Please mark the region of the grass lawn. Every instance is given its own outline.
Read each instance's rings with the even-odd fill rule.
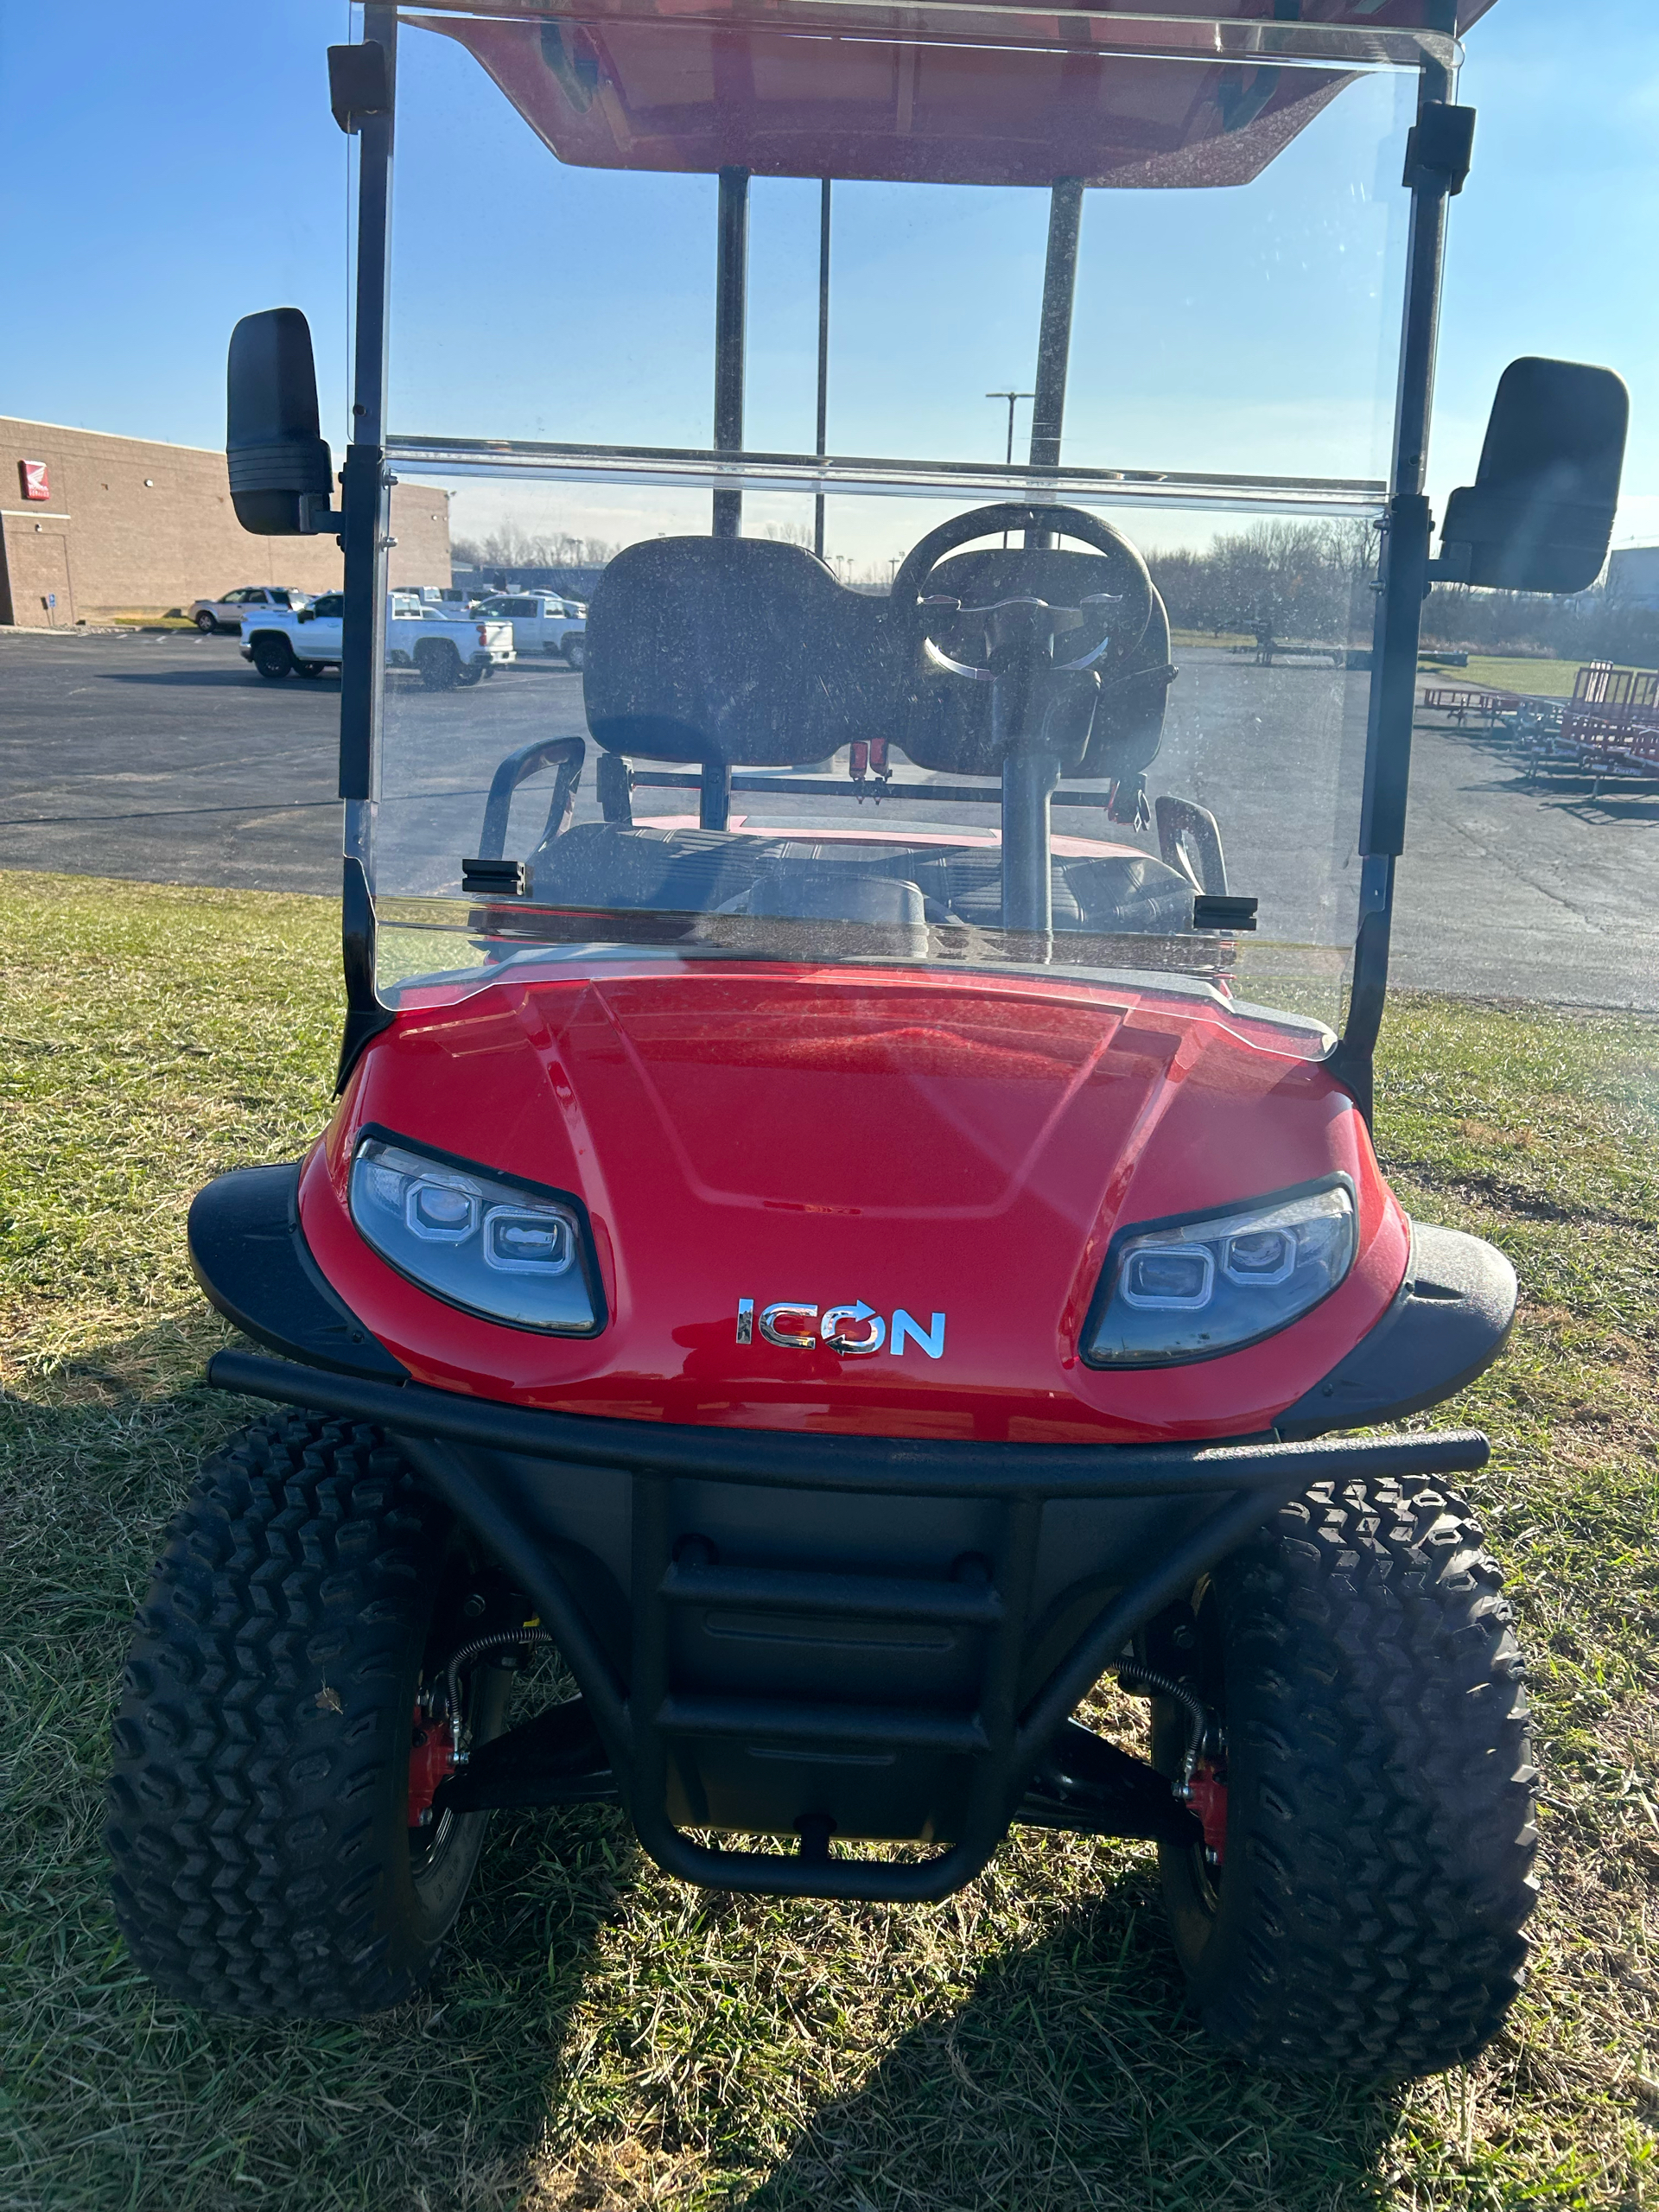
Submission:
[[[1543,1894],[1533,1981],[1499,2044],[1473,2069],[1393,2094],[1249,2075],[1217,2060],[1185,2014],[1147,1848],[1051,1835],[1015,1837],[987,1876],[945,1905],[913,1911],[710,1897],[659,1875],[609,1810],[496,1818],[480,1883],[431,1999],[366,2024],[276,2028],[212,2021],[155,1997],[127,1961],[105,1904],[98,1829],[109,1712],[128,1625],[168,1516],[199,1458],[250,1410],[197,1387],[202,1358],[226,1338],[187,1275],[181,1226],[189,1194],[222,1168],[294,1155],[326,1118],[336,1034],[335,912],[322,901],[2,874],[0,1337],[4,1344],[0,1903],[0,2202],[10,2212],[449,2212],[449,2208],[744,2208],[746,2212],[1335,2212],[1358,2206],[1498,2212],[1659,2207],[1659,1603],[1652,1533],[1659,1518],[1659,1031],[1635,1021],[1401,1001],[1388,1026],[1379,1127],[1386,1165],[1409,1208],[1493,1236],[1521,1268],[1524,1314],[1510,1355],[1454,1409],[1492,1433],[1494,1463],[1472,1485],[1521,1611],[1543,1746]]]
[[[1202,647],[1226,650],[1255,645],[1254,635],[1240,632],[1212,632],[1207,630],[1198,630],[1172,626],[1171,647]]]
[[[1579,669],[1585,664],[1581,658],[1561,660],[1488,657],[1471,654],[1466,668],[1444,668],[1433,664],[1433,654],[1426,654],[1419,663],[1419,681],[1449,685],[1468,685],[1551,698],[1571,698]]]

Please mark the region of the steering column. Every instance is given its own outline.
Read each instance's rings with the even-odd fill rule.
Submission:
[[[1151,581],[1138,550],[1113,526],[1078,509],[1009,503],[981,508],[947,523],[919,541],[894,576],[892,591],[895,612],[911,625],[922,665],[963,680],[991,684],[991,726],[1001,776],[1002,927],[1044,940],[1043,958],[1052,928],[1050,799],[1063,773],[1077,768],[1086,750],[1104,673],[1136,650],[1151,617]],[[966,607],[955,598],[926,595],[924,586],[944,556],[976,537],[1018,527],[1077,537],[1108,556],[1117,590],[1089,594],[1076,607],[1056,606],[1035,595],[1012,596],[985,606]],[[948,626],[956,652],[947,651],[932,633]],[[956,654],[975,651],[977,639],[982,658],[964,660]]]

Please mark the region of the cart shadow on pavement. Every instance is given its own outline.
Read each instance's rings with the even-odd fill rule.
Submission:
[[[137,671],[93,671],[96,682],[152,688],[180,688],[195,690],[227,689],[277,690],[278,687],[265,681],[247,666],[184,669]],[[327,679],[318,678],[296,684],[296,690],[323,684]]]
[[[1643,793],[1617,796],[1605,791],[1599,797],[1588,791],[1569,795],[1554,790],[1540,795],[1542,803],[1554,810],[1572,814],[1587,824],[1659,828],[1659,789]]]

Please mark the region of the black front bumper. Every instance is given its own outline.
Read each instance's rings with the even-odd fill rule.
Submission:
[[[208,1369],[215,1386],[381,1427],[530,1598],[581,1686],[613,1784],[653,1859],[687,1880],[762,1893],[925,1902],[944,1897],[982,1869],[1021,1806],[1074,1708],[1145,1627],[1288,1499],[1319,1482],[1470,1471],[1489,1456],[1478,1433],[1222,1446],[1056,1447],[855,1440],[628,1422],[527,1410],[223,1351]],[[1045,1516],[1058,1516],[1068,1547],[1093,1531],[1110,1564],[1044,1607],[1034,1600]],[[950,1840],[923,1864],[829,1855],[830,1834]],[[689,1827],[801,1834],[797,1855],[711,1847],[691,1840]],[[608,1510],[626,1522],[626,1584],[606,1570],[601,1520]],[[1128,1791],[1123,1818],[1095,1821],[1101,1833],[1160,1834]],[[835,1565],[810,1563],[832,1529]],[[918,1561],[918,1529],[934,1537]]]
[[[531,1600],[580,1683],[600,1754],[524,1742],[547,1794],[488,1802],[552,1802],[575,1795],[620,1794],[652,1856],[671,1872],[711,1885],[779,1894],[920,1900],[941,1897],[981,1871],[1014,1818],[1169,1838],[1190,1819],[1152,1771],[1101,1745],[1087,1798],[1068,1813],[1045,1780],[1072,1710],[1147,1626],[1290,1498],[1322,1482],[1466,1472],[1485,1463],[1480,1434],[1136,1446],[1059,1446],[840,1437],[601,1419],[505,1405],[416,1384],[344,1310],[305,1251],[291,1204],[296,1170],[245,1171],[204,1191],[191,1214],[192,1259],[220,1311],[300,1363],[225,1351],[208,1368],[215,1386],[382,1427]],[[830,1834],[849,1838],[939,1840],[946,1847],[924,1864],[830,1855]],[[695,1828],[800,1835],[798,1853],[723,1850],[692,1840]],[[1433,1299],[1424,1262],[1376,1335]],[[1088,1746],[1075,1743],[1060,1764],[1082,1771]],[[512,1738],[487,1762],[506,1777]]]

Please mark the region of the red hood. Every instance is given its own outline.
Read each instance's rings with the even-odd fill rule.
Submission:
[[[366,1054],[302,1186],[302,1220],[314,1253],[353,1308],[420,1380],[486,1395],[613,1416],[858,1433],[1040,1440],[1246,1433],[1264,1429],[1377,1320],[1403,1277],[1408,1236],[1350,1097],[1279,1028],[1170,994],[981,976],[709,966],[500,983],[456,1007],[407,1014]],[[1076,1340],[1114,1226],[1259,1196],[1339,1168],[1360,1192],[1361,1255],[1344,1287],[1301,1322],[1251,1350],[1173,1370],[1095,1373],[1077,1359]],[[367,1250],[346,1212],[344,1169],[364,1122],[582,1196],[594,1224],[611,1319],[595,1339],[552,1339],[470,1318],[421,1293]],[[856,1357],[737,1340],[740,1300],[906,1312],[944,1349]]]

